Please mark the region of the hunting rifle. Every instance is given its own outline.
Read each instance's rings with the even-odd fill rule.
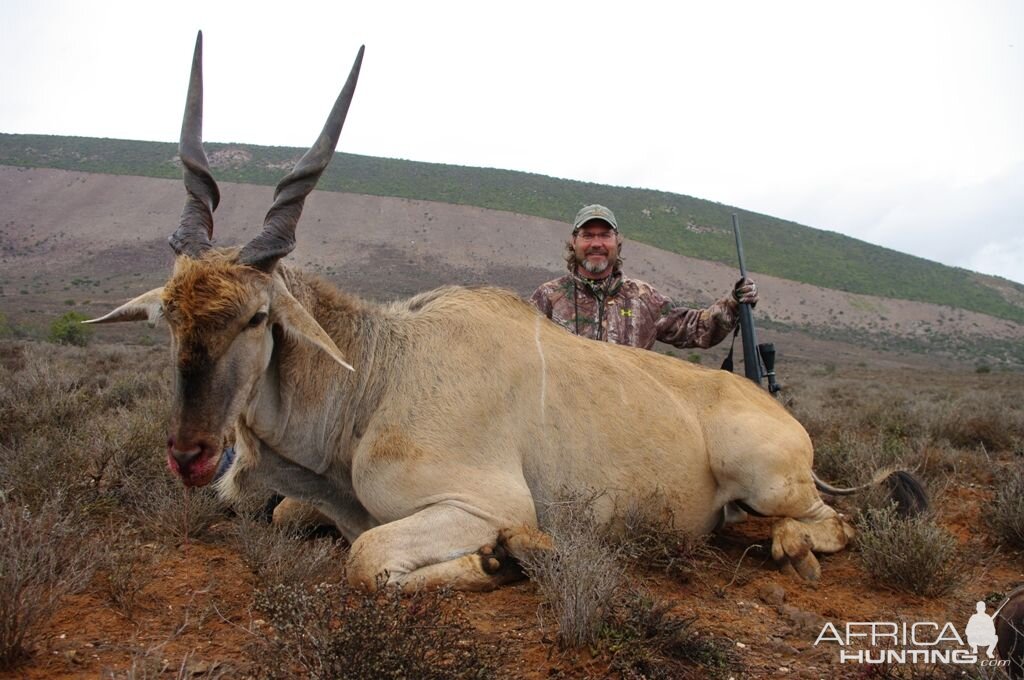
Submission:
[[[774,395],[780,391],[781,387],[777,382],[774,368],[775,358],[774,343],[757,344],[751,304],[741,303],[739,307],[739,327],[742,337],[745,376],[760,386],[762,377],[767,378],[769,392]],[[746,270],[737,214],[732,213],[732,221],[742,281],[747,278]],[[728,363],[728,371],[732,368],[732,349],[723,365],[723,369]]]

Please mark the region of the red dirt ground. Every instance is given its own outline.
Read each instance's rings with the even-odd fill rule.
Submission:
[[[980,524],[979,507],[991,492],[971,486],[947,489],[942,498],[941,524],[955,533],[968,557],[964,584],[950,597],[933,600],[879,588],[863,573],[854,550],[823,558],[821,583],[805,583],[774,569],[763,547],[771,521],[755,519],[734,526],[712,541],[720,555],[702,560],[705,570],[687,584],[640,570],[632,573],[658,595],[675,602],[677,613],[696,617],[696,629],[729,642],[743,666],[736,677],[780,677],[801,678],[868,677],[863,666],[839,665],[835,646],[813,645],[826,619],[840,626],[844,621],[951,621],[962,631],[975,602],[995,591],[1006,591],[1024,580],[1024,565],[1019,554],[1000,552],[988,540],[970,529]],[[145,546],[155,552],[152,579],[141,593],[134,621],[112,609],[97,583],[81,594],[70,598],[50,624],[45,641],[31,662],[9,676],[32,679],[108,676],[153,677],[155,669],[128,674],[134,662],[166,660],[165,677],[247,677],[250,666],[245,650],[263,621],[250,607],[254,582],[238,556],[225,546],[193,542],[175,547]],[[492,592],[459,594],[457,602],[482,637],[497,642],[509,653],[499,678],[608,677],[607,659],[587,652],[560,652],[553,642],[555,631],[550,621],[544,626],[539,617],[540,598],[531,582],[524,582]]]

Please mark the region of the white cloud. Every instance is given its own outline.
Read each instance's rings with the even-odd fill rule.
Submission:
[[[368,58],[340,147],[354,153],[520,170],[619,185],[640,186],[702,197],[845,233],[943,262],[978,268],[993,266],[1021,281],[1019,255],[1011,241],[1021,226],[1020,167],[1024,160],[1024,45],[1020,40],[1024,4],[1010,0],[970,3],[948,0],[765,3],[749,0],[708,3],[521,2],[511,6],[471,2],[290,3],[182,1],[170,4],[117,1],[84,4],[65,0],[7,0],[0,5],[0,92],[0,131],[175,140],[194,31],[205,29],[206,139],[303,147],[314,137],[359,44],[366,42]]]

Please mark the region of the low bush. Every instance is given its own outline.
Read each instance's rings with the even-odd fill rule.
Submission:
[[[265,678],[290,678],[295,677],[352,679],[377,678],[413,678],[425,680],[495,677],[501,656],[497,646],[479,642],[472,627],[459,612],[454,600],[458,597],[447,590],[425,590],[409,593],[393,588],[383,588],[374,593],[358,592],[343,584],[322,584],[312,587],[295,584],[280,584],[256,590],[254,604],[273,627],[273,633],[260,636],[252,650],[256,675]]]
[[[136,608],[140,603],[140,598],[143,590],[153,579],[151,567],[153,557],[151,552],[143,549],[137,541],[132,540],[125,534],[109,536],[104,542],[106,547],[98,562],[100,587],[109,605],[129,620],[134,620]]]
[[[986,451],[1002,451],[1013,450],[1018,436],[1012,425],[1000,413],[975,413],[965,415],[950,421],[940,430],[940,434],[954,447],[968,449],[976,449],[983,446]]]
[[[930,597],[948,594],[961,583],[963,564],[958,553],[956,539],[935,522],[934,518],[927,514],[910,517],[900,517],[893,505],[884,508],[868,510],[859,516],[857,544],[861,563],[866,571],[879,583],[915,594]]]
[[[820,478],[832,484],[843,486],[860,484],[868,480],[863,479],[874,459],[873,450],[864,440],[848,431],[841,431],[836,436],[816,444],[814,455],[814,469]]]
[[[990,391],[967,393],[957,400],[946,403],[935,415],[931,430],[934,438],[947,442],[954,447],[964,449],[976,449],[980,447],[989,452],[1015,451],[1024,437],[1024,412],[1016,398],[1009,398],[995,384]]]
[[[726,650],[728,646],[696,633],[692,628],[695,619],[671,615],[671,605],[659,601],[644,591],[629,588],[624,573],[626,560],[637,560],[641,565],[662,570],[679,578],[690,578],[699,557],[711,551],[701,539],[691,539],[674,527],[672,516],[660,494],[633,501],[616,514],[622,519],[613,526],[603,526],[596,520],[595,505],[605,499],[603,494],[564,493],[558,501],[543,505],[543,527],[551,534],[553,546],[549,551],[534,551],[520,557],[524,570],[536,584],[558,625],[557,642],[561,648],[589,647],[611,657],[610,669],[624,678],[693,678],[716,677],[737,666]]]
[[[92,334],[92,329],[82,323],[88,318],[80,313],[72,311],[62,315],[51,323],[47,340],[54,343],[84,347],[88,344]]]
[[[33,349],[23,352],[21,367],[15,371],[4,371],[4,379],[0,385],[0,441],[12,444],[29,435],[46,431],[69,432],[94,408],[92,395],[85,390],[82,376],[84,369],[66,370],[55,359]]]
[[[553,539],[552,550],[538,550],[520,556],[521,566],[537,586],[558,627],[557,640],[562,647],[578,647],[595,644],[612,603],[622,584],[624,568],[618,552],[604,527],[599,525],[595,517],[594,504],[599,496],[576,493],[567,493],[544,508],[544,527]]]
[[[889,390],[875,397],[864,400],[857,411],[849,415],[857,430],[871,432],[880,436],[882,440],[897,440],[901,441],[920,436],[927,430],[927,409],[905,393],[898,393]]]
[[[264,588],[285,584],[310,585],[322,582],[339,580],[343,577],[342,570],[344,557],[340,548],[331,538],[304,539],[302,529],[298,527],[278,527],[243,515],[233,525],[233,536],[235,545],[244,562]]]
[[[813,467],[819,478],[838,486],[856,486],[866,484],[872,481],[878,473],[886,469],[903,468],[909,467],[905,463],[911,456],[910,448],[904,440],[883,433],[857,434],[851,431],[844,430],[834,439],[827,440],[816,446]],[[855,502],[862,505],[866,496],[855,497]]]
[[[217,662],[209,663],[197,658],[195,650],[191,650],[181,655],[179,660],[175,654],[169,660],[165,642],[147,647],[135,646],[131,651],[130,665],[123,671],[105,669],[102,676],[103,680],[194,680],[200,678],[204,680],[220,680],[224,678],[238,678],[241,674],[231,665]]]
[[[692,628],[695,617],[684,618],[671,614],[671,604],[656,599],[648,593],[641,590],[633,590],[620,599],[615,614],[602,631],[602,639],[612,658],[609,668],[627,679],[662,680],[727,677],[740,667],[732,652],[729,643],[699,633]]]
[[[55,507],[46,507],[33,511],[12,502],[0,502],[0,624],[0,669],[10,669],[30,656],[34,642],[42,632],[44,624],[56,610],[65,596],[83,588],[90,580],[95,560],[95,549],[86,539],[82,519],[63,515]]]
[[[188,489],[167,473],[158,477],[142,478],[135,480],[123,503],[134,508],[138,515],[138,519],[144,531],[154,539],[175,543],[206,538],[211,528],[227,516],[228,509],[210,486]]]
[[[1024,469],[1020,464],[1016,464],[999,476],[994,496],[987,515],[988,523],[1000,540],[1015,548],[1024,548]]]
[[[117,408],[106,411],[107,417],[99,418],[82,424],[79,430],[87,455],[85,471],[97,489],[118,499],[129,510],[136,495],[145,497],[149,479],[169,478],[164,445],[167,419],[164,415],[164,406],[148,398],[133,410]]]
[[[681,582],[689,581],[718,557],[713,548],[709,545],[706,537],[692,537],[675,526],[675,518],[664,498],[659,493],[646,498],[633,499],[620,512],[621,522],[612,529],[611,539],[622,556],[640,567],[662,572]]]

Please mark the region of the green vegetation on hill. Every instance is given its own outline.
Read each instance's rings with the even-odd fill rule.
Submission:
[[[321,180],[318,189],[463,204],[566,221],[585,203],[599,201],[613,207],[627,237],[656,247],[693,257],[731,264],[736,263],[730,213],[740,214],[748,269],[822,287],[864,294],[942,304],[1024,323],[1024,308],[1012,304],[995,290],[976,281],[973,273],[880,247],[842,235],[692,197],[650,190],[607,186],[513,171],[453,166],[338,153]],[[0,165],[46,167],[98,173],[180,178],[175,144],[105,139],[0,134]],[[205,145],[218,180],[274,185],[303,153],[303,149],[210,143]],[[1022,292],[1024,287],[1010,282]]]

